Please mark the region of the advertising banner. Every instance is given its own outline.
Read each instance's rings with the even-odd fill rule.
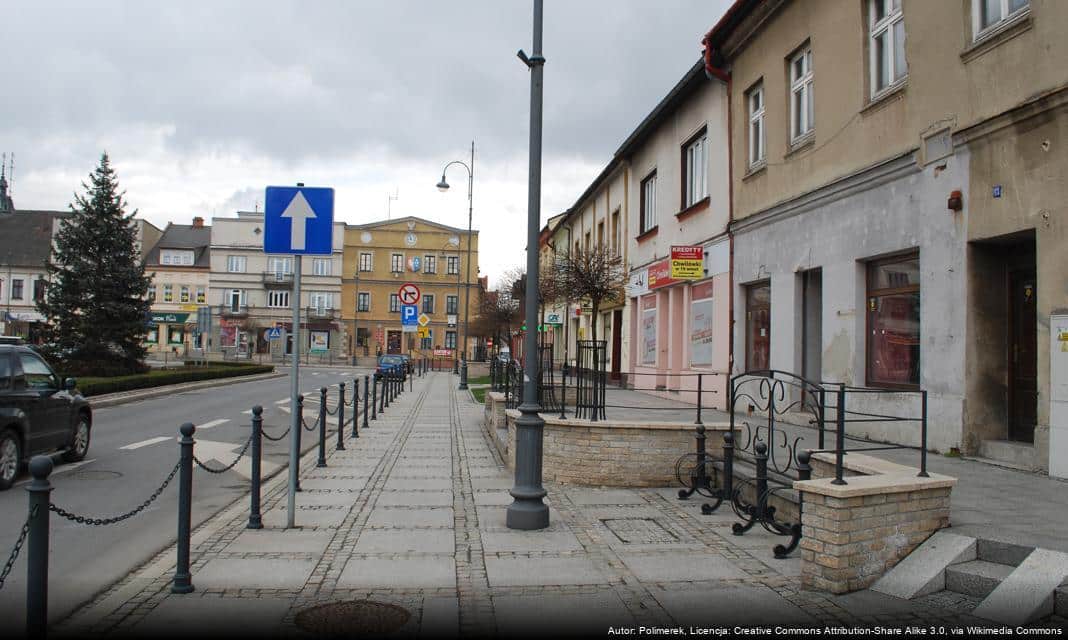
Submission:
[[[703,246],[680,246],[676,245],[671,247],[670,274],[671,278],[688,280],[699,279],[703,277]]]

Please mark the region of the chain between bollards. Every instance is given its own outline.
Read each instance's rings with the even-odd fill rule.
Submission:
[[[251,465],[251,497],[249,521],[247,527],[249,529],[259,529],[263,527],[260,509],[261,505],[261,467],[262,445],[262,406],[257,405],[252,408],[252,442]]]
[[[190,571],[191,504],[193,464],[193,453],[195,426],[191,423],[186,423],[180,426],[180,457],[177,556],[176,570],[171,589],[173,594],[186,594],[194,591]]]

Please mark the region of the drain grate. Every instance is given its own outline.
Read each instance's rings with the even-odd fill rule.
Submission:
[[[317,634],[337,635],[368,634],[381,634],[390,633],[399,629],[411,618],[410,613],[405,609],[395,605],[365,600],[350,601],[322,604],[303,610],[295,616],[295,625],[302,630]]]
[[[654,519],[648,518],[616,518],[612,519],[602,519],[603,524],[622,542],[626,544],[669,544],[679,542],[677,536]]]

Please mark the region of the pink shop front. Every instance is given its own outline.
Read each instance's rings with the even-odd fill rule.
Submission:
[[[631,335],[630,340],[631,386],[653,395],[696,404],[699,376],[702,389],[702,406],[726,410],[726,390],[729,367],[730,321],[730,282],[726,242],[706,248],[705,279],[689,281],[671,278],[670,258],[665,258],[631,272],[627,293],[629,299]]]

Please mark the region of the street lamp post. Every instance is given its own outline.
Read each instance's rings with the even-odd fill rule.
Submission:
[[[537,342],[539,249],[542,146],[542,105],[544,60],[542,47],[543,0],[534,0],[533,15],[533,50],[529,58],[521,51],[517,54],[530,70],[529,183],[528,189],[526,294],[525,299],[525,319],[528,329],[524,336],[524,353],[523,400],[519,407],[520,415],[516,420],[516,443],[514,485],[510,491],[513,501],[506,509],[506,526],[511,529],[532,530],[546,528],[549,524],[549,508],[543,501],[546,492],[542,485],[542,464],[544,420],[539,415],[541,408],[538,401],[538,371],[539,363]]]
[[[447,163],[444,167],[441,180],[436,187],[443,192],[449,190],[449,185],[446,181],[445,174],[450,165],[457,164],[466,168],[469,174],[468,191],[469,209],[467,243],[467,257],[465,270],[464,291],[465,289],[464,304],[465,309],[464,318],[459,389],[468,389],[468,373],[467,352],[469,329],[469,318],[470,276],[472,236],[473,190],[474,142],[471,142],[470,165],[458,160]]]

